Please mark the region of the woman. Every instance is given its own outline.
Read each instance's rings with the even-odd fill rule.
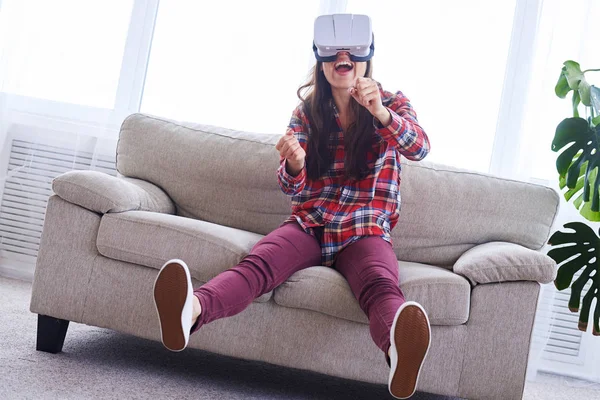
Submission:
[[[409,101],[401,92],[393,93],[385,91],[372,78],[371,61],[355,62],[350,60],[350,53],[341,51],[334,62],[317,62],[310,81],[297,90],[301,103],[294,111],[287,132],[275,146],[280,154],[280,166],[276,174],[282,191],[292,197],[292,214],[282,225],[259,241],[238,265],[223,272],[193,291],[188,268],[182,260],[171,260],[163,266],[156,281],[154,292],[164,346],[174,351],[184,350],[190,335],[206,323],[241,312],[256,298],[281,284],[296,271],[316,265],[329,266],[339,271],[347,280],[362,309],[369,318],[371,338],[383,351],[390,370],[388,385],[391,394],[397,398],[408,398],[415,392],[419,373],[430,344],[430,326],[425,310],[417,303],[405,300],[398,281],[398,266],[390,235],[399,218],[400,154],[411,160],[422,160],[430,150],[428,137],[418,123]],[[306,98],[301,95],[303,89],[309,89]]]

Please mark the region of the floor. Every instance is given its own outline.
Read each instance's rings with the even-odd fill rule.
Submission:
[[[146,398],[175,399],[327,399],[392,399],[385,386],[362,383],[304,371],[277,367],[269,364],[235,359],[193,349],[178,353],[167,352],[161,344],[108,330],[74,323],[70,324],[63,352],[56,355],[35,351],[36,316],[28,311],[31,283],[0,277],[0,399],[142,399]],[[600,399],[600,385],[544,374],[534,382],[526,382],[524,400],[571,399]],[[413,400],[449,400],[454,398],[423,393],[416,393]]]

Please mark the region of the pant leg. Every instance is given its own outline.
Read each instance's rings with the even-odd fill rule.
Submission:
[[[195,289],[194,294],[199,300],[201,307],[201,314],[191,331],[195,332],[203,325],[218,319],[238,314],[251,304],[254,299],[272,290],[283,282],[296,271],[321,264],[321,247],[318,239],[305,232],[297,222],[293,221],[282,225],[264,237],[253,247],[251,251],[238,265],[224,271],[205,284]]]
[[[390,362],[387,352],[390,346],[390,333],[394,317],[399,307],[405,302],[405,298],[399,286],[398,265],[397,259],[391,244],[379,236],[369,236],[358,240],[340,251],[333,266],[337,270],[346,278],[361,308],[369,318],[371,337],[380,349],[384,350],[386,361],[389,366]]]

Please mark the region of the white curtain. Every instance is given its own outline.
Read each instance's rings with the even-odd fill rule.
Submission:
[[[524,116],[520,134],[523,139],[518,150],[519,155],[518,170],[522,172],[520,176],[553,181],[558,180],[555,165],[557,153],[549,151],[556,127],[561,120],[572,116],[570,96],[566,99],[560,99],[553,93],[564,61],[571,60],[578,61],[583,69],[600,69],[600,54],[598,41],[600,37],[600,0],[544,0],[542,4],[533,60],[533,74],[528,86],[521,89],[526,99]],[[591,72],[586,74],[588,81],[600,88],[600,72]]]

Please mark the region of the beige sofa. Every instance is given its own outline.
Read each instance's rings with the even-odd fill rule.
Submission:
[[[31,311],[38,314],[38,350],[60,352],[69,321],[107,328],[149,339],[160,341],[159,325],[153,303],[152,286],[159,268],[169,259],[181,258],[190,266],[194,285],[201,285],[224,270],[237,264],[262,237],[278,227],[290,214],[291,200],[278,187],[276,172],[280,155],[274,147],[280,136],[255,134],[196,124],[181,123],[142,114],[133,114],[122,123],[116,156],[119,178],[95,171],[71,171],[56,178],[48,205],[32,290]],[[530,341],[540,285],[554,280],[556,264],[540,251],[548,237],[559,207],[559,193],[549,188],[423,161],[414,162],[403,159],[400,221],[392,232],[401,285],[407,299],[420,302],[428,312],[432,327],[432,343],[417,390],[465,398],[517,399],[522,397]],[[220,354],[293,367],[365,382],[387,384],[389,368],[383,354],[370,338],[368,321],[342,275],[332,268],[316,266],[297,272],[276,289],[259,297],[243,313],[208,324],[190,338],[190,346]]]

